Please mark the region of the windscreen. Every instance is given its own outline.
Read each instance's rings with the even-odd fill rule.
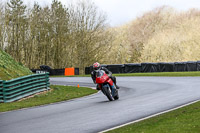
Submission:
[[[104,71],[100,70],[96,72],[96,77],[100,77],[104,75]]]

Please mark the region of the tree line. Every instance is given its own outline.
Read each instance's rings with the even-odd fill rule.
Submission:
[[[113,28],[111,28],[114,39],[111,43],[112,45],[111,50],[116,54],[113,54],[113,59],[111,64],[135,63],[152,62],[173,62],[192,61],[196,61],[200,60],[200,53],[199,55],[200,47],[200,9],[190,9],[187,11],[178,11],[168,6],[161,6],[145,13],[124,25]]]
[[[97,8],[94,3],[89,0],[82,0],[74,4],[62,5],[62,3],[57,0],[53,0],[50,6],[45,6],[43,7],[36,3],[35,3],[33,7],[27,7],[22,0],[11,0],[4,4],[0,2],[0,48],[7,52],[17,61],[30,68],[37,68],[41,65],[47,65],[55,68],[78,67],[81,73],[84,73],[84,69],[97,61],[103,64],[119,64],[130,63],[153,62],[195,61],[200,59],[199,49],[200,51],[200,31],[200,16],[200,11],[197,9],[192,9],[183,12],[179,12],[170,7],[165,6],[157,8],[147,12],[128,23],[117,27],[110,27],[107,23],[107,16]]]
[[[109,32],[107,31],[106,16],[103,12],[100,12],[96,6],[90,1],[81,0],[75,4],[69,4],[66,6],[62,5],[62,3],[57,0],[53,0],[50,6],[41,7],[38,3],[34,3],[34,6],[29,8],[24,4],[22,0],[11,0],[3,5],[3,3],[0,4],[0,48],[4,50],[12,56],[17,61],[21,63],[30,68],[37,68],[43,64],[48,65],[54,68],[79,67],[82,73],[84,72],[84,68],[90,65],[94,62],[101,59],[109,49],[109,43],[111,36]]]

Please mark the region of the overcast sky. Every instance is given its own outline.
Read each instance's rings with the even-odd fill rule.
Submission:
[[[145,12],[149,11],[157,7],[159,7],[165,5],[170,6],[180,11],[185,10],[187,10],[191,8],[196,8],[200,9],[200,0],[92,0],[99,8],[99,9],[104,11],[107,14],[108,18],[108,22],[109,22],[111,26],[118,26],[122,24],[124,24],[132,20],[138,16],[140,16]],[[41,5],[50,5],[52,1],[53,0],[23,0],[25,4],[32,3],[34,2],[32,1],[36,1]],[[58,0],[62,2],[62,4],[65,4],[72,1],[78,1],[76,0]]]

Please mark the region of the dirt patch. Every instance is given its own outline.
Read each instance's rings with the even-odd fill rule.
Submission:
[[[19,100],[17,100],[17,102],[20,101],[22,101],[33,97],[37,95],[46,94],[48,92],[54,91],[52,90],[54,89],[50,89],[48,90],[47,90],[40,92],[34,94],[23,98]]]

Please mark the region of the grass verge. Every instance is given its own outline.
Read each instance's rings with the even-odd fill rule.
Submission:
[[[128,125],[121,128],[116,129],[111,131],[106,132],[109,133],[133,133],[131,132],[138,133],[199,133],[200,131],[200,102],[198,102],[188,106],[169,112],[165,114],[160,115],[149,119],[143,120],[143,121]]]
[[[97,92],[98,91],[89,88],[83,87],[77,88],[79,87],[65,86],[56,85],[52,85],[49,87],[53,90],[48,92],[47,92],[43,94],[37,95],[33,96],[35,97],[30,98],[20,101],[18,101],[10,103],[0,103],[0,112],[3,112],[13,110],[30,107],[36,106],[53,103],[67,100],[75,98],[81,97],[92,94]]]
[[[174,77],[178,77],[193,76],[200,76],[200,71],[196,71],[194,72],[159,72],[145,73],[134,73],[120,74],[112,74],[115,76],[159,76]]]

